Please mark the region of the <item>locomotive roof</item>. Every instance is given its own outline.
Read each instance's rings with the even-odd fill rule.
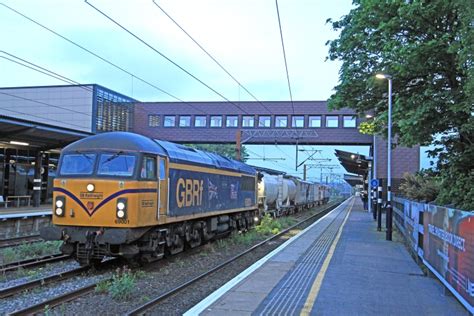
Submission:
[[[69,145],[64,148],[62,152],[88,151],[101,150],[124,151],[130,151],[143,152],[166,155],[164,149],[151,139],[142,135],[126,132],[107,132],[84,138]]]
[[[188,163],[200,165],[204,165],[207,167],[230,170],[254,175],[256,173],[255,169],[241,162],[234,160],[212,153],[199,150],[179,144],[161,140],[154,140],[164,148],[171,162],[184,163]]]
[[[89,151],[100,150],[127,151],[132,151],[159,154],[164,156],[168,156],[171,162],[201,165],[212,168],[224,169],[253,175],[256,173],[255,169],[241,162],[234,160],[212,153],[199,150],[171,142],[159,140],[155,140],[145,136],[133,133],[125,132],[109,132],[95,135],[82,139],[71,144],[64,148],[63,152]]]

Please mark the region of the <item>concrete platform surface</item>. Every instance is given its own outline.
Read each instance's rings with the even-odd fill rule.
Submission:
[[[186,315],[379,315],[467,315],[467,312],[453,296],[445,295],[443,286],[436,280],[425,276],[401,242],[390,242],[385,240],[385,232],[376,232],[376,225],[370,214],[362,210],[362,204],[359,198],[351,198],[303,233],[288,241],[289,244],[271,256],[261,265],[257,263],[218,290],[186,313]]]

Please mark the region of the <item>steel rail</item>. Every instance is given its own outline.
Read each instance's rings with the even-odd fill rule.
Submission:
[[[333,204],[329,205],[324,209],[317,213],[295,224],[275,235],[268,238],[226,261],[204,273],[180,285],[175,288],[170,290],[143,304],[138,307],[127,313],[127,316],[137,315],[141,315],[146,311],[155,306],[167,298],[179,292],[200,280],[204,278],[234,262],[241,257],[249,253],[273,240],[278,238],[286,234],[297,227],[300,226],[314,218],[318,218],[326,214],[338,206],[342,201],[338,201]]]
[[[17,237],[5,239],[0,240],[0,248],[4,248],[9,247],[20,245],[24,243],[29,243],[43,241],[39,234],[34,234],[36,235],[32,235]]]
[[[0,299],[10,296],[14,295],[21,292],[32,288],[49,284],[58,281],[76,276],[90,269],[90,266],[85,266],[70,270],[49,276],[30,281],[31,282],[24,283],[6,288],[0,290]]]
[[[29,268],[40,265],[53,262],[64,260],[69,258],[71,256],[58,253],[58,254],[47,255],[41,257],[28,259],[20,261],[8,263],[0,266],[0,274],[22,268]]]
[[[38,313],[43,312],[47,305],[50,308],[75,299],[83,296],[93,291],[98,283],[94,283],[89,285],[67,293],[39,303],[20,310],[16,310],[8,315],[30,315]]]
[[[127,315],[135,315],[150,308],[167,297],[181,290],[202,278],[220,269],[226,265],[266,243],[274,239],[279,237],[307,221],[317,216],[321,216],[335,208],[342,201],[338,201],[326,207],[326,208],[302,221],[286,229],[280,233],[269,238],[250,248],[244,252],[234,257],[220,265],[188,282],[175,289],[170,291],[132,311]],[[98,283],[112,280],[112,278],[108,278],[91,284],[64,294],[53,298],[11,313],[8,315],[18,315],[33,314],[43,312],[46,307],[51,308],[70,301],[88,294],[94,291]]]

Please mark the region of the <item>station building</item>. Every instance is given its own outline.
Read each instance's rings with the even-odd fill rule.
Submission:
[[[33,196],[34,191],[40,191],[41,202],[47,202],[52,196],[52,180],[55,174],[59,155],[59,149],[76,140],[97,133],[109,131],[131,131],[133,126],[133,105],[137,100],[121,94],[96,84],[69,86],[45,86],[0,88],[0,195],[4,198],[11,196]],[[39,166],[37,175],[35,177],[35,166]]]

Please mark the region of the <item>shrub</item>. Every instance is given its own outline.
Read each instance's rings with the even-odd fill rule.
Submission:
[[[426,173],[421,173],[413,174],[405,173],[403,177],[403,181],[400,187],[401,192],[408,198],[413,200],[426,202],[430,202],[434,201],[437,197],[439,193],[440,189],[440,184],[437,178]]]
[[[105,280],[99,281],[95,289],[96,293],[109,293],[113,299],[120,301],[127,300],[131,299],[135,289],[137,279],[144,277],[145,273],[142,271],[140,271],[133,273],[126,266],[122,268],[124,269],[117,268],[116,273],[113,275],[112,280]]]
[[[282,226],[279,221],[275,220],[268,213],[267,212],[262,219],[260,224],[256,226],[256,231],[261,234],[266,235],[276,234],[281,230]]]

